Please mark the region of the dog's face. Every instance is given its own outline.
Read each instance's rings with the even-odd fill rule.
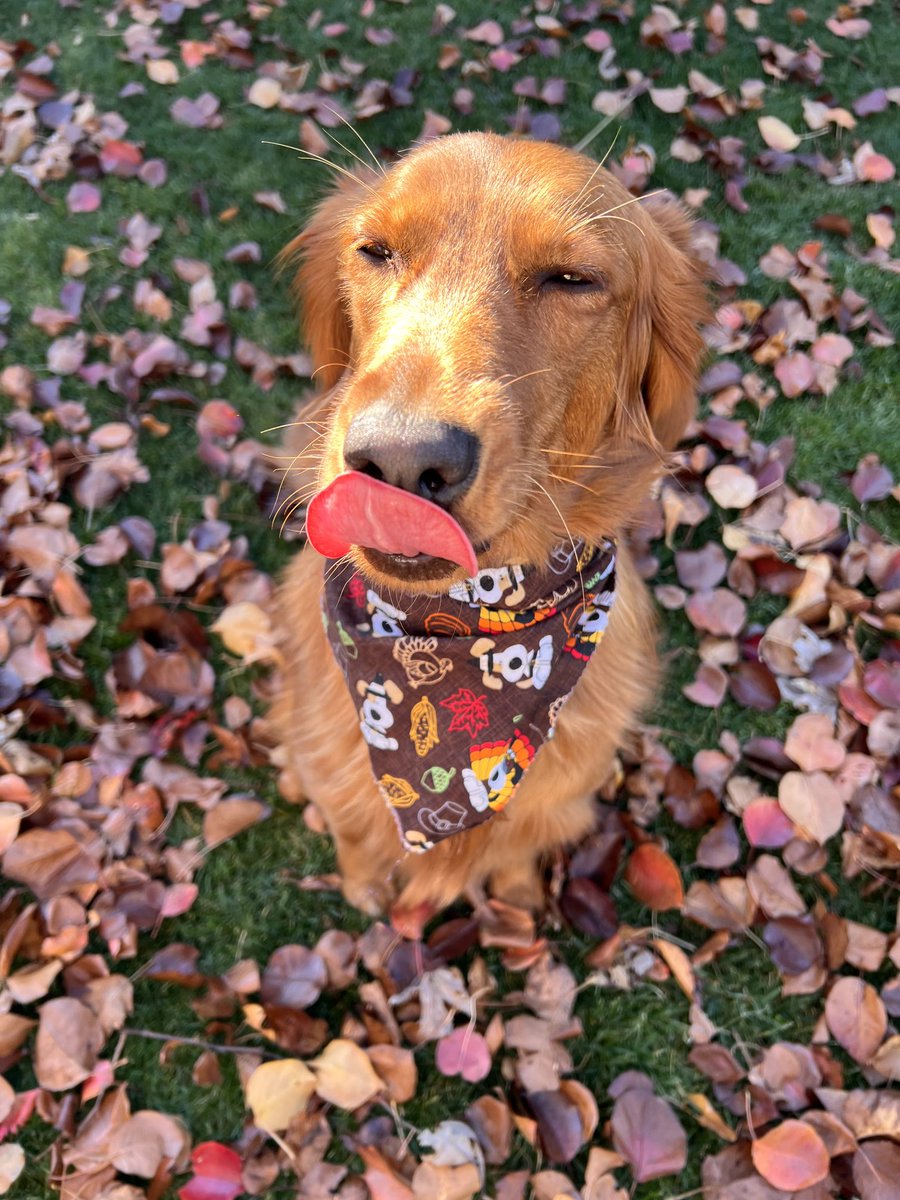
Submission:
[[[389,170],[345,182],[322,204],[293,247],[303,258],[298,284],[317,377],[330,390],[321,409],[327,423],[314,460],[320,489],[352,467],[445,506],[467,533],[484,567],[544,562],[559,541],[614,533],[635,509],[693,411],[695,372],[703,345],[696,328],[705,308],[703,284],[687,250],[688,224],[675,203],[635,202],[614,177],[587,158],[552,145],[467,133],[439,140],[416,150]],[[447,585],[464,573],[443,559],[411,559],[354,546],[356,565],[375,582],[417,591]]]

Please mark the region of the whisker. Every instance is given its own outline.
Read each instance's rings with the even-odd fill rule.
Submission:
[[[568,537],[572,547],[573,556],[577,561],[577,550],[576,543],[561,511],[547,489],[537,480],[532,476],[528,476],[530,482],[543,492],[557,513]],[[582,603],[586,608],[586,598],[582,574],[579,572],[579,580],[582,596]]]
[[[309,377],[312,381],[319,372],[332,367],[338,367],[342,369],[346,369],[349,363],[331,362],[322,364],[313,371]]]
[[[548,475],[562,483],[579,487],[583,489],[596,497],[599,495],[596,490],[581,482],[576,480],[567,478],[548,471]]]
[[[310,161],[315,161],[345,176],[352,181],[360,183],[374,195],[378,195],[376,189],[351,171],[321,156],[308,151],[303,148],[269,140],[263,140],[262,144],[265,144],[297,152],[300,157]]]
[[[551,373],[555,368],[548,367],[534,370],[523,374],[513,378],[504,383],[501,382],[504,376],[500,376],[497,382],[502,388],[506,389],[510,387],[514,384],[532,376],[544,373]]]
[[[372,168],[367,162],[337,139],[335,135],[322,126],[318,126],[320,132],[360,165],[366,172],[370,172]]]
[[[382,174],[386,176],[387,172],[383,164],[363,137],[343,114],[327,105],[323,104],[321,107],[339,119],[348,129],[352,133],[356,136],[372,159],[376,169],[380,170]]]
[[[295,428],[298,426],[304,426],[312,428],[317,426],[322,429],[326,428],[328,422],[316,422],[294,419],[292,421],[279,425],[269,427],[260,431],[261,433],[266,434],[283,430]]]
[[[594,460],[600,465],[606,466],[608,463],[607,459],[600,455],[589,452],[572,451],[560,448],[550,447],[538,447],[541,452],[549,454],[556,454]]]
[[[621,126],[616,132],[610,145],[603,157],[600,159],[591,175],[574,200],[572,207],[577,208],[578,203],[592,182],[598,172],[604,165],[616,142],[621,131]],[[576,151],[582,148],[580,144],[575,147]],[[597,130],[598,134],[604,126],[602,125]],[[615,119],[611,116],[609,120]]]

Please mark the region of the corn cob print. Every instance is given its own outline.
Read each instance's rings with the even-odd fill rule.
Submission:
[[[415,748],[416,753],[420,758],[425,756],[439,741],[437,722],[437,713],[435,707],[427,697],[423,696],[413,707],[410,714],[410,737]]]

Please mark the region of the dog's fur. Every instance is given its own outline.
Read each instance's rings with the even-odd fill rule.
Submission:
[[[481,565],[545,564],[554,545],[622,534],[694,412],[696,373],[703,346],[698,327],[706,312],[705,284],[689,250],[689,221],[674,200],[634,200],[612,175],[583,156],[554,146],[484,134],[461,134],[432,142],[412,152],[385,173],[361,171],[327,196],[288,252],[302,260],[296,281],[321,394],[302,408],[289,439],[290,485],[301,500],[345,470],[341,449],[351,419],[373,402],[385,402],[471,430],[482,444],[476,481],[453,510],[474,544],[491,543]],[[618,745],[655,688],[654,618],[648,595],[623,545],[618,566],[618,596],[607,633],[559,718],[556,736],[541,751],[504,814],[421,855],[402,857],[394,821],[375,785],[354,702],[325,638],[320,614],[324,561],[308,547],[291,563],[281,590],[279,620],[285,655],[283,687],[274,710],[275,725],[303,792],[319,806],[334,836],[346,898],[369,913],[384,908],[399,883],[401,907],[445,906],[469,886],[487,883],[496,894],[523,904],[539,902],[538,857],[550,848],[582,838],[592,824],[592,793],[605,778]],[[445,590],[463,571],[435,581],[390,575],[361,548],[352,549],[356,566],[385,591]],[[581,274],[597,286],[571,287],[550,278],[563,272]],[[391,247],[393,261],[374,261],[361,244]]]

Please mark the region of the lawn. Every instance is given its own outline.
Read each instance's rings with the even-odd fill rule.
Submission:
[[[696,1002],[746,1068],[775,1044],[815,1042],[826,1085],[875,1089],[898,1105],[896,1045],[880,1070],[821,1023],[835,975],[866,980],[865,1004],[898,1017],[897,567],[851,573],[841,555],[886,563],[900,535],[900,507],[887,488],[867,494],[851,477],[865,454],[900,466],[897,353],[882,330],[897,330],[900,298],[888,231],[894,214],[895,180],[824,178],[866,143],[893,162],[898,157],[897,90],[814,131],[804,118],[804,100],[844,111],[880,87],[900,57],[900,28],[888,3],[729,8],[726,32],[716,32],[721,7],[688,1],[672,9],[668,44],[642,27],[650,4],[8,2],[1,13],[0,398],[9,438],[1,475],[3,847],[15,846],[15,829],[71,832],[98,870],[52,883],[35,866],[10,870],[1,914],[3,974],[45,971],[46,983],[17,979],[0,1012],[39,1017],[44,1006],[107,970],[134,985],[128,1028],[183,1039],[162,1048],[160,1041],[135,1032],[120,1040],[114,1081],[126,1083],[131,1107],[178,1115],[193,1141],[237,1145],[247,1181],[263,1180],[275,1143],[250,1133],[236,1054],[218,1054],[221,1083],[193,1080],[199,1047],[238,1040],[249,1049],[307,1056],[241,1022],[254,992],[200,1005],[169,973],[146,968],[173,942],[195,947],[205,986],[244,959],[263,967],[286,944],[312,947],[330,929],[358,936],[369,924],[333,891],[300,886],[335,869],[329,841],[279,791],[278,772],[257,721],[266,705],[269,673],[208,630],[229,602],[265,607],[272,581],[297,545],[280,538],[264,458],[248,481],[236,454],[235,411],[244,437],[271,446],[307,388],[295,313],[274,261],[329,183],[329,169],[284,147],[321,134],[312,111],[331,96],[384,161],[408,146],[436,113],[456,130],[533,128],[620,164],[636,146],[656,153],[647,187],[704,191],[697,213],[742,276],[720,298],[743,306],[745,335],[722,355],[772,388],[772,403],[752,403],[745,390],[731,411],[722,395],[701,397],[765,445],[794,438],[793,499],[838,505],[839,523],[818,538],[782,541],[783,559],[796,565],[782,592],[753,584],[735,654],[754,661],[756,639],[784,611],[814,556],[832,564],[834,591],[803,619],[859,655],[854,694],[836,691],[847,673],[822,683],[838,715],[835,737],[880,797],[883,858],[848,878],[847,846],[858,848],[862,809],[850,805],[814,871],[804,873],[800,853],[787,858],[802,908],[827,948],[818,985],[791,987],[767,934],[778,915],[761,904],[748,928],[696,970]],[[602,938],[575,904],[556,910],[538,931],[580,984],[575,1011],[584,1033],[566,1042],[575,1078],[597,1098],[600,1124],[550,1176],[520,1191],[509,1173],[547,1171],[548,1125],[521,1088],[509,1088],[514,1057],[495,1044],[491,1072],[481,1083],[445,1077],[435,1067],[433,1045],[415,1049],[418,1089],[395,1112],[400,1130],[431,1130],[493,1089],[508,1090],[520,1121],[508,1158],[490,1167],[483,1193],[579,1195],[591,1146],[610,1147],[608,1087],[623,1071],[644,1071],[687,1130],[687,1162],[682,1171],[638,1185],[636,1200],[676,1197],[700,1187],[703,1162],[726,1144],[698,1122],[689,1097],[702,1092],[744,1139],[743,1089],[716,1084],[690,1060],[697,1014],[646,938],[660,934],[691,953],[712,931],[679,907],[653,915],[619,869],[611,888],[625,946],[596,957]],[[713,706],[686,700],[703,635],[684,610],[676,551],[723,542],[732,561],[740,512],[711,504],[653,546],[667,680],[648,724],[654,749],[699,774],[697,754],[762,738],[779,739],[778,752],[747,754],[725,774],[779,793],[779,777],[799,765],[807,773],[839,774],[834,766],[785,764],[779,746],[801,711],[785,699],[760,710],[733,688]],[[880,319],[852,328],[825,314],[795,349],[828,332],[850,338],[852,356],[838,367],[831,394],[779,387],[772,366],[786,348],[752,359],[767,336],[753,324],[784,299],[798,300],[793,284],[827,264],[826,285],[837,298],[851,288]],[[730,800],[739,853],[723,873],[742,881],[761,851],[748,845],[739,803],[723,789],[709,821],[685,820],[672,795],[672,775],[645,806],[637,794],[653,774],[638,753],[627,760],[605,819],[637,818],[677,864],[686,889],[723,872],[698,861],[698,844]],[[32,1200],[55,1194],[50,1179],[96,1099],[80,1091],[96,1064],[115,1057],[121,1022],[111,1022],[82,1075],[45,1085],[35,1113],[9,1140],[24,1147],[26,1165],[8,1194]],[[343,1191],[316,1191],[288,1169],[255,1194],[364,1196],[358,1127],[390,1157],[383,1107],[352,1116],[314,1100],[333,1133],[326,1161],[350,1167]],[[371,1011],[371,971],[312,1002],[330,1037],[382,1040]],[[34,128],[47,145],[54,128],[79,128],[72,160],[43,175],[46,159],[18,152],[16,122],[34,103],[60,102]],[[748,454],[699,429],[679,478],[690,493],[707,496],[699,450],[747,471]],[[503,944],[484,951],[495,978],[493,1004],[478,1016],[514,1012],[525,976]],[[245,828],[207,853],[210,822],[222,793],[259,802]],[[35,1033],[12,1045],[0,1036],[2,1073],[19,1095],[34,1087]],[[189,368],[136,373],[133,346],[162,333],[191,360]],[[188,1176],[121,1169],[111,1198],[163,1197]],[[759,1125],[818,1108],[811,1084],[791,1109],[770,1079],[752,1092]],[[112,139],[166,166],[148,182],[101,165],[97,150]],[[123,751],[123,778],[104,798],[95,737],[113,729],[140,749]],[[148,797],[146,764],[183,765],[222,791],[202,800],[169,776]],[[777,117],[804,140],[777,164],[765,155],[759,116]],[[42,632],[59,616],[95,621],[82,638],[56,627],[48,650],[26,654],[22,622]],[[128,444],[132,457],[109,489],[100,463],[95,488],[75,465]],[[213,128],[172,115],[178,99],[218,99]],[[600,90],[639,93],[623,114],[605,120],[591,102]],[[765,265],[772,248],[818,242],[777,279]],[[771,75],[761,39],[808,56]],[[663,111],[639,81],[656,89],[691,87],[677,113]],[[142,691],[139,666],[170,654],[174,672]],[[213,279],[222,312],[197,314],[197,279]],[[156,539],[129,541],[118,556],[83,549],[120,541],[149,520]],[[129,609],[162,597],[150,626],[122,628]],[[325,131],[344,144],[333,161],[348,165],[361,147],[348,127]],[[247,97],[256,79],[281,81],[281,106],[261,107],[265,89]],[[866,1130],[874,1162],[892,1163],[896,1145]],[[850,1157],[834,1149],[834,1178],[851,1195]],[[43,539],[25,554],[11,532],[40,524]],[[728,174],[717,166],[733,138],[747,161]],[[69,527],[79,550],[59,549],[46,530]],[[726,179],[741,176],[746,212],[729,202]],[[703,147],[695,162],[673,155],[673,138]],[[411,1194],[365,1176],[374,1199]],[[281,367],[248,369],[252,349],[261,347]],[[103,1195],[100,1183],[68,1184],[67,1197]],[[167,815],[161,830],[143,828],[160,796]],[[600,47],[605,33],[615,49],[615,75]],[[63,566],[84,602],[57,584]],[[858,1182],[864,1200],[892,1195]],[[852,921],[849,959],[836,947]],[[48,466],[51,446],[73,440]]]

